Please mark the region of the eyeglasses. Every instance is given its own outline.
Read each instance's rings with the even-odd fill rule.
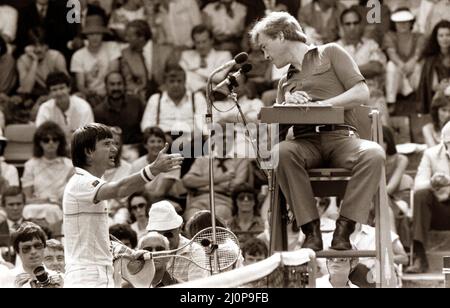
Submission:
[[[145,203],[140,203],[136,205],[133,205],[130,207],[132,211],[135,210],[139,209],[137,208],[142,209],[144,208],[148,205]]]
[[[145,247],[142,249],[150,252],[155,252],[167,250],[164,247],[160,246],[153,247],[149,246],[150,247]]]
[[[45,143],[49,143],[51,141],[54,143],[59,142],[59,140],[57,138],[45,137],[40,140]]]
[[[26,254],[30,252],[33,246],[36,250],[40,250],[44,249],[44,244],[41,242],[38,243],[35,243],[31,245],[23,245],[21,248],[22,253]]]
[[[157,231],[157,232],[165,237],[170,240],[172,238],[175,236],[174,232],[170,231]]]
[[[352,26],[350,25],[356,26],[360,24],[360,22],[347,22],[342,24],[346,26]]]
[[[251,194],[243,194],[239,195],[237,199],[239,200],[237,201],[254,201],[254,196]]]

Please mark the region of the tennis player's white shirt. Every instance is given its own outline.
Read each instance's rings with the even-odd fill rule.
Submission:
[[[76,168],[76,172],[69,181],[64,191],[63,204],[64,219],[65,251],[66,271],[65,286],[92,287],[113,287],[112,270],[112,253],[110,249],[110,244],[108,224],[108,209],[106,201],[102,201],[97,203],[94,200],[101,186],[105,184],[105,181],[94,176],[85,170],[80,168]]]

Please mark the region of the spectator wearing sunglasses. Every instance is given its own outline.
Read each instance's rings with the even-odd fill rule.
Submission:
[[[166,268],[169,259],[163,258],[157,258],[159,259],[154,259],[155,271],[154,277],[150,287],[158,288],[171,285],[177,284],[178,282],[175,278],[170,275]],[[151,252],[157,252],[169,250],[169,242],[167,238],[157,232],[149,232],[139,241],[138,248],[141,250],[145,250]]]
[[[37,279],[34,273],[35,269],[40,266],[43,266],[48,275],[50,282],[53,287],[62,287],[63,283],[63,279],[62,275],[47,269],[44,264],[44,250],[46,247],[46,236],[43,230],[37,225],[31,222],[24,222],[12,236],[13,247],[20,259],[22,264],[21,266],[17,266],[12,271],[15,277],[14,286],[20,288],[38,287]]]
[[[22,184],[28,205],[24,215],[31,220],[36,219],[42,219],[47,221],[43,224],[49,227],[56,234],[60,234],[62,218],[62,213],[60,209],[64,188],[70,177],[73,173],[73,167],[71,162],[66,156],[66,140],[65,135],[60,126],[53,122],[47,121],[37,128],[33,141],[33,157],[25,163],[24,171],[22,179]]]
[[[264,231],[264,221],[259,215],[259,207],[257,203],[257,195],[254,189],[249,184],[243,184],[237,187],[236,187],[232,194],[233,204],[233,218],[230,224],[230,229],[235,233],[242,247],[247,240],[254,237]]]
[[[143,237],[148,233],[146,229],[148,222],[150,204],[147,193],[138,192],[131,195],[127,200],[128,210],[130,215],[130,219],[132,223],[131,227],[136,233],[139,241]]]

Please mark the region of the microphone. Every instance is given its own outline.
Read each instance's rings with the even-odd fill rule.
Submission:
[[[220,83],[215,87],[214,86],[213,92],[219,91],[219,90],[225,86],[229,88],[238,86],[237,79],[242,75],[244,75],[253,69],[251,64],[244,64],[238,71],[234,73],[227,76],[227,78]]]
[[[242,52],[235,56],[234,59],[227,62],[215,70],[215,72],[223,71],[224,70],[232,67],[237,64],[241,64],[247,61],[248,57],[248,54],[244,52]]]

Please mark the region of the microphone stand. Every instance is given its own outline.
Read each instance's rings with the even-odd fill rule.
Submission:
[[[207,108],[206,121],[208,132],[208,144],[209,166],[209,196],[211,216],[212,236],[211,251],[213,255],[214,261],[212,268],[212,274],[219,274],[219,262],[217,252],[218,245],[217,242],[216,228],[215,207],[214,182],[214,159],[212,141],[213,119],[213,102],[214,98],[212,96],[212,78],[223,69],[218,68],[210,75],[207,81],[206,90]]]
[[[269,211],[270,212],[272,211],[274,203],[274,195],[275,197],[274,190],[275,192],[274,186],[273,175],[274,169],[272,165],[269,166],[269,168],[262,168],[262,162],[263,160],[261,156],[258,144],[255,145],[254,140],[258,143],[257,139],[252,138],[252,135],[248,126],[248,123],[244,114],[238,101],[237,93],[235,91],[235,87],[232,85],[229,86],[230,92],[229,98],[231,98],[235,104],[244,123],[245,129],[249,137],[252,146],[255,152],[257,165],[266,177],[268,182]],[[270,132],[267,136],[268,143],[271,139]]]

